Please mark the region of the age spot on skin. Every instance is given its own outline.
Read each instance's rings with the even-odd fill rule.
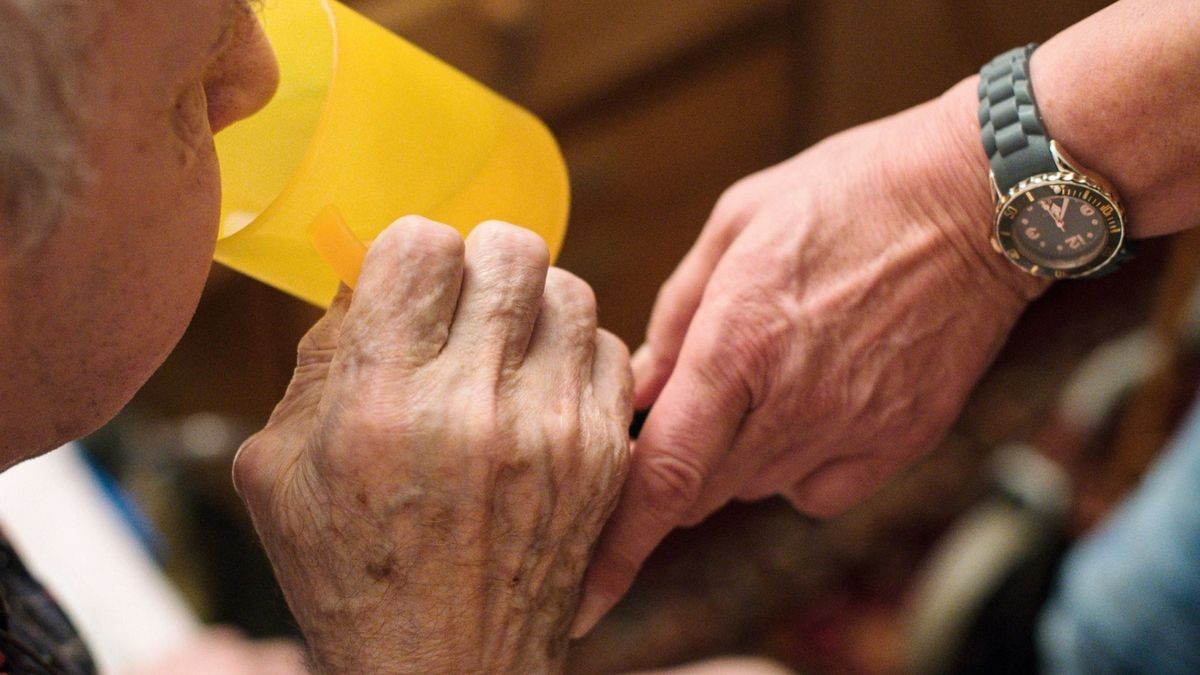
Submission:
[[[390,553],[381,559],[369,562],[366,566],[366,572],[374,581],[383,581],[391,577],[393,573],[395,565],[395,560],[393,555]]]

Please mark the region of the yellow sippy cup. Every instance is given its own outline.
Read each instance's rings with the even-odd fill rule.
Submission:
[[[260,17],[280,63],[281,81],[276,97],[261,112],[221,132],[216,139],[222,174],[223,203],[216,261],[314,304],[328,306],[340,279],[352,287],[367,244],[401,215],[417,214],[451,225],[464,234],[480,222],[497,218],[530,228],[542,236],[556,256],[565,232],[569,198],[566,168],[554,137],[533,115],[333,0],[268,0]]]

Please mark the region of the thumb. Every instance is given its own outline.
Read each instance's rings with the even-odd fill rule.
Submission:
[[[297,366],[285,394],[272,413],[265,427],[242,444],[233,461],[233,485],[253,513],[262,496],[271,493],[283,466],[292,465],[304,448],[304,443],[295,441],[304,437],[316,423],[316,411],[322,396],[325,382],[352,294],[347,287],[341,286],[328,311],[302,338],[298,347]]]
[[[712,358],[700,363],[683,355],[680,369],[672,376],[654,407],[633,450],[629,476],[618,505],[604,531],[586,577],[583,599],[571,631],[572,638],[582,637],[625,594],[646,557],[672,529],[680,525],[699,500],[710,473],[726,454],[749,404],[748,392],[727,377],[712,375],[721,370]]]
[[[344,285],[339,285],[339,289],[326,313],[302,338],[297,348],[297,364],[285,394],[271,416],[271,422],[276,422],[298,412],[308,414],[314,411],[322,393],[325,380],[338,344],[342,325],[350,305],[353,292]]]

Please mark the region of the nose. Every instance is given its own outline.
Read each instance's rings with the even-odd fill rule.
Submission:
[[[265,106],[276,92],[279,80],[279,70],[275,55],[255,14],[248,9],[238,14],[231,38],[224,48],[214,59],[205,73],[204,81],[210,126],[214,134],[234,123],[250,116]]]

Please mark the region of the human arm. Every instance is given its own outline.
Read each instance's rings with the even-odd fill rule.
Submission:
[[[634,450],[629,481],[589,572],[586,598],[573,632],[582,633],[624,593],[642,561],[668,531],[698,521],[732,498],[754,499],[781,493],[801,510],[825,517],[859,502],[895,472],[926,452],[943,435],[1026,304],[1044,290],[1045,282],[1026,275],[990,249],[993,207],[976,112],[974,76],[934,101],[828,139],[795,158],[744,180],[725,193],[696,244],[659,293],[644,345],[634,357],[636,407],[654,406]],[[1061,33],[1035,52],[1031,75],[1047,128],[1083,166],[1110,179],[1123,197],[1135,238],[1194,227],[1200,216],[1200,56],[1200,3],[1125,0]]]
[[[1082,165],[1113,182],[1128,210],[1130,232],[1135,238],[1152,237],[1191,228],[1200,223],[1200,95],[1200,4],[1190,0],[1124,0],[1063,31],[1034,52],[1031,67],[1035,91],[1050,136],[1060,141]]]
[[[560,270],[548,270],[546,246],[532,233],[502,224],[481,224],[464,243],[451,228],[410,217],[387,229],[370,249],[355,294],[341,293],[328,313],[302,342],[293,382],[265,429],[243,445],[235,464],[235,480],[319,670],[327,673],[550,672],[562,668],[568,628],[589,554],[619,490],[627,459],[631,380],[626,349],[615,337],[597,329],[594,298],[585,283]]]

